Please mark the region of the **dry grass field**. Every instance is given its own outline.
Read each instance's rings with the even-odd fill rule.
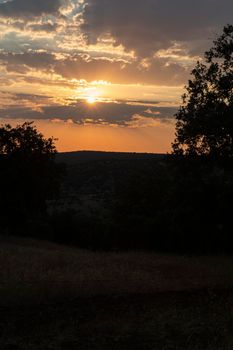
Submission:
[[[144,252],[94,252],[26,239],[1,237],[0,254],[0,340],[0,349],[23,349],[102,349],[174,349],[233,349],[233,257],[223,256],[202,257],[167,255],[161,255]]]

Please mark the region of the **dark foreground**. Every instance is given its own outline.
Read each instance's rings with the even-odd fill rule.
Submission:
[[[202,257],[170,255],[161,255],[144,252],[129,252],[109,253],[94,252],[26,239],[0,237],[0,350],[112,350],[116,349],[187,350],[233,350],[233,257],[229,256]]]
[[[131,296],[78,298],[68,302],[52,303],[34,306],[1,307],[1,350],[39,349],[43,350],[54,349],[101,349],[117,349],[121,350],[128,349],[193,349],[208,350],[233,349],[233,295],[232,290],[182,292],[168,292],[155,295],[135,295]]]

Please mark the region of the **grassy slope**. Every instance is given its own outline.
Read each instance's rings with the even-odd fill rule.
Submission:
[[[0,249],[0,277],[1,281],[0,298],[1,317],[0,322],[1,349],[110,349],[181,349],[233,349],[233,300],[232,296],[233,284],[233,257],[192,257],[157,255],[139,252],[119,253],[98,253],[65,247],[45,242],[41,242],[25,239],[8,239],[2,237]]]

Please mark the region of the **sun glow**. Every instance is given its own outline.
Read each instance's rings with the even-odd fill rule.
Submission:
[[[97,101],[95,97],[94,96],[90,96],[86,98],[86,100],[89,104],[93,104]]]

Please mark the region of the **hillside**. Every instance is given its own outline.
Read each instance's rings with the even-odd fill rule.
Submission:
[[[58,161],[64,162],[68,164],[72,164],[76,163],[94,161],[102,161],[123,160],[140,160],[159,159],[164,157],[165,155],[164,154],[146,153],[140,153],[118,152],[113,152],[91,151],[74,151],[72,152],[58,152],[57,157]]]
[[[66,185],[69,186],[71,191],[92,194],[106,194],[106,192],[111,192],[111,195],[115,190],[116,186],[120,185],[131,177],[139,177],[144,173],[150,174],[157,165],[166,155],[143,153],[127,153],[109,152],[82,151],[78,152],[57,153],[57,161],[62,162],[66,165],[67,175],[65,179],[66,181]]]
[[[121,204],[127,203],[123,197],[127,192],[131,185],[135,186],[144,193],[144,187],[155,182],[155,175],[160,164],[163,160],[165,156],[160,154],[99,152],[81,151],[82,152],[60,153],[57,154],[57,161],[65,163],[66,169],[66,173],[63,184],[61,195],[59,199],[50,203],[49,212],[55,215],[53,222],[53,227],[55,227],[55,240],[63,243],[74,244],[82,247],[89,248],[113,249],[119,244],[116,242],[124,240],[118,232],[119,231],[118,224],[120,221],[117,216],[124,217],[119,213]],[[153,194],[153,186],[148,190]],[[64,237],[64,230],[69,231]],[[140,203],[140,196],[136,200]]]

